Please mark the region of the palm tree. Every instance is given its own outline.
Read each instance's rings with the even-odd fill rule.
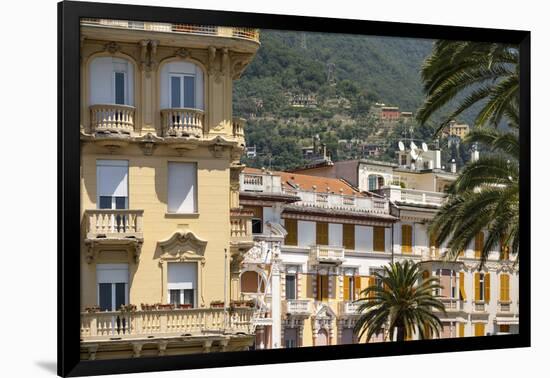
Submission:
[[[385,266],[383,274],[375,273],[375,277],[380,284],[370,286],[361,292],[363,298],[357,300],[360,316],[353,331],[361,338],[366,332],[367,342],[376,334],[386,331],[392,336],[397,329],[396,341],[402,341],[414,334],[416,328],[419,333],[420,338],[427,338],[430,333],[438,336],[442,325],[438,317],[434,314],[434,309],[445,313],[445,308],[438,296],[434,295],[435,290],[441,288],[438,279],[433,277],[423,279],[419,264],[408,260],[403,263],[390,263],[389,266]]]
[[[425,61],[421,70],[421,75],[427,97],[423,105],[417,113],[417,119],[422,125],[438,111],[450,104],[458,103],[454,110],[450,112],[436,127],[436,133],[462,113],[476,104],[481,103],[482,107],[475,120],[474,126],[498,125],[505,116],[512,123],[519,124],[519,53],[517,45],[460,41],[436,41],[432,53]]]
[[[446,239],[449,250],[446,257],[454,260],[480,232],[486,231],[486,236],[481,254],[480,269],[485,262],[490,251],[501,245],[501,259],[506,251],[517,256],[519,252],[519,142],[516,131],[503,133],[491,128],[482,128],[470,131],[464,141],[471,143],[477,142],[488,146],[492,153],[482,156],[477,161],[468,163],[449,189],[448,200],[439,210],[429,226],[429,233],[435,236],[437,244],[442,245]]]

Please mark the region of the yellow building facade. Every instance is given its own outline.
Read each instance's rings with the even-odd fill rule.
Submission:
[[[239,160],[244,147],[243,123],[232,116],[232,84],[250,62],[259,46],[258,31],[254,29],[90,19],[81,22],[81,311],[81,357],[85,359],[150,356],[228,350],[243,350],[252,345],[251,308],[236,308],[228,312],[230,293],[230,255],[251,243],[251,236],[246,234],[247,217],[231,208],[238,206],[238,184]]]

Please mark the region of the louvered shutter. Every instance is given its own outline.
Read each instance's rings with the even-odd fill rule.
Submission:
[[[479,301],[480,299],[480,274],[478,273],[474,273],[474,299],[475,301]]]
[[[344,293],[344,299],[345,301],[349,301],[350,300],[349,289],[350,281],[350,277],[344,275],[344,283],[343,287]]]
[[[464,272],[459,272],[459,287],[461,298],[461,300],[466,300],[465,283],[465,279]]]
[[[328,223],[324,222],[317,222],[316,225],[316,244],[319,245],[327,245],[329,244],[328,239]]]
[[[412,251],[412,226],[410,225],[402,225],[401,229],[402,233],[402,253],[411,253]]]
[[[360,294],[362,289],[361,286],[361,277],[357,275],[353,277],[354,283],[354,292],[355,298],[353,299],[357,299],[360,298]]]
[[[285,240],[285,244],[287,245],[296,246],[297,244],[297,220],[295,219],[285,219],[285,228],[287,232],[287,234]]]
[[[489,303],[490,301],[490,296],[491,288],[490,290],[491,285],[490,278],[491,277],[490,273],[486,273],[484,276],[484,297],[485,303]]]
[[[383,252],[385,251],[385,231],[384,227],[375,226],[374,228],[373,226],[373,249],[374,251]]]
[[[344,248],[352,250],[356,249],[355,248],[355,225],[351,224],[343,224],[343,244]]]

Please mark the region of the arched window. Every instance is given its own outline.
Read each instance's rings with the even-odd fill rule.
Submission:
[[[261,276],[257,272],[253,271],[247,271],[241,274],[241,293],[261,293],[265,291],[265,285],[263,280]]]
[[[134,105],[134,70],[133,63],[125,59],[116,57],[109,56],[107,57],[96,57],[91,61],[89,69],[90,105],[101,104]]]
[[[175,108],[182,108],[199,109],[204,110],[204,85],[202,69],[197,65],[188,61],[173,61],[163,65],[161,69],[161,91],[160,96],[162,109]]]

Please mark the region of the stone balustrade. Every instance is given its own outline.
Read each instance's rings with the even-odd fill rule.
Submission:
[[[238,308],[233,311],[229,312],[222,308],[209,308],[207,309],[188,309],[158,310],[123,312],[105,312],[81,313],[81,320],[80,332],[82,341],[93,340],[127,338],[135,338],[155,336],[184,335],[195,335],[209,333],[235,333],[240,332],[248,334],[253,333],[252,317],[254,309],[246,308]]]
[[[91,133],[112,133],[126,135],[130,135],[134,130],[134,116],[135,110],[134,106],[110,104],[96,104],[90,106],[91,120],[90,125]]]
[[[163,137],[192,137],[201,138],[203,134],[204,117],[204,113],[201,109],[183,108],[170,108],[166,109],[161,109],[161,124]]]
[[[333,246],[314,245],[310,249],[309,257],[311,262],[314,264],[324,263],[335,264],[341,264],[344,260],[345,256],[343,247]]]
[[[252,220],[253,213],[245,211],[232,209],[230,215],[230,234],[232,242],[242,242],[244,241],[252,243]]]
[[[284,303],[284,312],[291,315],[307,315],[311,314],[311,302],[306,299],[287,299]]]
[[[93,239],[98,237],[111,238],[132,237],[139,238],[143,238],[143,210],[115,209],[94,209],[85,211],[86,229],[86,234],[88,239]]]
[[[353,301],[346,301],[342,302],[339,302],[339,311],[340,315],[359,315],[358,310],[359,304]]]
[[[240,138],[244,139],[244,126],[245,120],[242,118],[234,117],[232,120],[232,128],[233,136],[236,138]]]
[[[443,303],[447,312],[460,311],[464,310],[463,309],[463,303],[460,299],[452,298],[440,298]]]
[[[85,26],[107,27],[110,28],[138,30],[152,31],[212,36],[243,39],[253,41],[259,43],[259,30],[254,28],[240,27],[227,27],[207,25],[187,24],[175,23],[177,24],[136,21],[87,18],[83,18],[80,23]]]

